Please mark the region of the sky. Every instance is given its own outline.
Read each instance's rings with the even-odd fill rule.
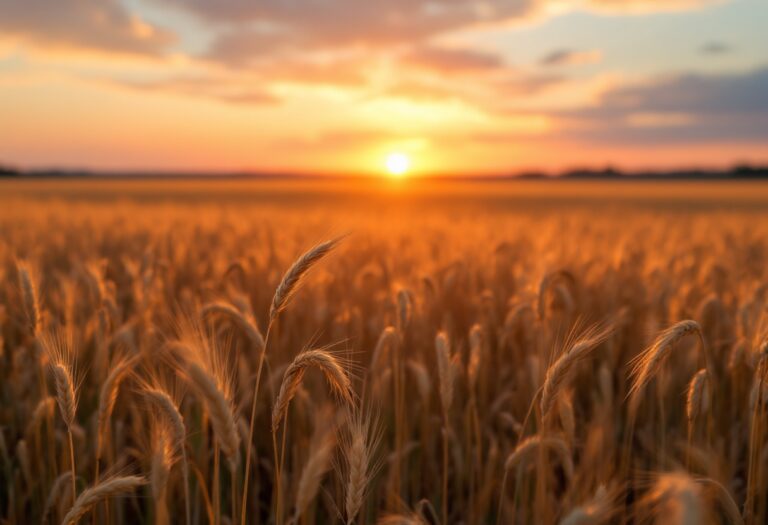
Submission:
[[[768,161],[768,4],[762,0],[0,0],[0,163],[29,168],[219,172],[242,171],[286,173],[373,174],[383,172],[393,153],[407,160],[412,174],[489,174],[611,166],[632,170],[727,166]]]

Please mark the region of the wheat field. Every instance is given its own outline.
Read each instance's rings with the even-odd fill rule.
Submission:
[[[435,183],[414,181],[410,187],[363,182],[133,181],[0,181],[0,515],[3,523],[438,524],[765,523],[768,518],[768,383],[768,186],[760,183]]]

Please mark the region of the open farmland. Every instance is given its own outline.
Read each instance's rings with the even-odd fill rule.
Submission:
[[[0,180],[0,514],[7,523],[263,523],[430,524],[765,523],[768,518],[768,322],[768,184],[759,182],[423,181],[75,180]]]

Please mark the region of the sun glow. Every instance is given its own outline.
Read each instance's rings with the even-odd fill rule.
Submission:
[[[386,169],[389,174],[394,177],[402,177],[408,172],[411,163],[408,156],[399,152],[391,152],[386,159]]]

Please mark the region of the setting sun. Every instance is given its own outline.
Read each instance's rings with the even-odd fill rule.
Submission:
[[[399,152],[393,152],[388,155],[386,159],[386,167],[387,171],[391,176],[400,177],[406,174],[410,166],[410,160],[408,156]]]

